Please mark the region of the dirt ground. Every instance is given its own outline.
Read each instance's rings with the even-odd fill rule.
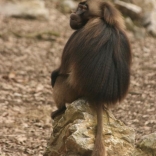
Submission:
[[[50,136],[52,129],[52,121],[50,117],[50,114],[55,108],[53,100],[52,90],[50,84],[50,77],[51,71],[57,67],[60,61],[62,50],[69,36],[71,35],[72,31],[69,26],[69,22],[68,16],[62,14],[54,8],[54,4],[47,2],[47,6],[50,11],[50,19],[47,21],[11,18],[0,15],[0,156],[41,156],[45,149],[47,140]],[[115,116],[129,126],[133,127],[136,131],[136,139],[139,139],[141,135],[149,134],[156,131],[156,49],[156,40],[148,35],[144,38],[140,39],[136,39],[133,34],[128,32],[132,46],[133,56],[133,60],[131,82],[130,90],[127,97],[120,105],[116,106],[113,110]]]

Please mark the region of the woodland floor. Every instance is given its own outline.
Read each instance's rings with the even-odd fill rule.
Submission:
[[[62,50],[66,42],[72,31],[69,27],[68,17],[62,14],[54,8],[52,4],[47,2],[47,6],[50,11],[50,19],[47,21],[40,21],[36,20],[12,18],[0,16],[0,156],[27,156],[31,155],[36,156],[41,156],[45,149],[47,140],[50,136],[52,129],[52,122],[50,116],[50,114],[55,108],[53,100],[52,90],[50,84],[50,77],[51,71],[57,67],[60,61]],[[119,105],[113,108],[114,115],[121,120],[127,125],[133,127],[136,131],[136,139],[139,139],[141,135],[149,134],[156,131],[156,52],[156,40],[148,35],[144,38],[140,39],[136,39],[133,34],[128,32],[131,41],[133,54],[133,60],[131,82],[130,90],[126,99]]]

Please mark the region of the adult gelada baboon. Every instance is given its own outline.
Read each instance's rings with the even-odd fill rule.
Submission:
[[[103,128],[102,121],[102,116],[104,104],[108,105],[112,105],[117,103],[121,101],[126,95],[129,87],[130,79],[131,51],[130,44],[124,29],[123,19],[119,12],[111,3],[98,0],[87,0],[79,3],[79,4],[75,12],[72,13],[70,17],[70,25],[72,29],[76,30],[71,36],[68,41],[64,48],[61,61],[59,68],[53,71],[51,76],[53,89],[54,99],[56,103],[58,110],[52,113],[53,118],[66,110],[65,103],[70,103],[79,98],[84,97],[88,100],[90,104],[95,106],[97,113],[97,132],[96,136],[94,149],[91,156],[106,156],[105,148],[103,144],[102,137],[102,132]]]

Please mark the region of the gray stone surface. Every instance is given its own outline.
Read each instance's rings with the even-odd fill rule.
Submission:
[[[147,135],[143,136],[137,144],[138,147],[144,151],[149,152],[151,152],[153,155],[154,156],[156,155],[156,133],[154,133]]]
[[[18,17],[25,18],[31,18],[44,19],[48,19],[49,15],[49,11],[45,8],[45,4],[44,1],[40,0],[30,0],[32,1],[22,0],[24,1],[19,1],[12,3],[14,2],[0,2],[0,14],[2,14],[8,16]]]
[[[118,0],[119,1],[115,1],[115,4],[117,7],[123,14],[128,16],[132,18],[130,19],[135,19],[135,20],[140,18],[142,13],[142,8],[134,4],[125,2]]]
[[[90,106],[85,100],[80,99],[67,106],[65,113],[55,118],[53,122],[53,131],[48,143],[44,156],[90,156],[94,145],[95,134],[96,128],[96,116],[95,109]],[[106,149],[108,156],[155,156],[156,152],[156,133],[145,136],[135,145],[135,134],[134,130],[115,118],[111,111],[105,110],[103,113],[103,139]]]
[[[45,156],[58,156],[63,155],[67,156],[72,155],[86,155],[89,151],[89,153],[92,151],[94,144],[96,125],[96,114],[93,109],[91,109],[89,105],[86,101],[82,100],[78,100],[67,106],[67,108],[66,112],[62,116],[58,116],[54,121],[53,125],[54,127],[52,135],[49,142]],[[104,126],[103,133],[103,139],[107,150],[108,156],[122,156],[127,156],[132,154],[134,148],[135,138],[135,134],[133,129],[126,126],[120,121],[115,118],[111,112],[112,111],[104,111],[103,116],[103,122]]]
[[[117,0],[115,2],[119,9],[121,9],[121,11],[125,14],[126,14],[133,19],[137,19],[139,16],[142,20],[142,25],[144,25],[147,29],[148,32],[155,37],[156,37],[156,0],[139,0],[131,1],[131,3],[134,3],[132,4],[128,4],[129,0],[124,0],[125,2]],[[136,5],[138,7],[129,7],[132,5]],[[139,8],[143,9],[142,10],[142,12],[139,11]]]

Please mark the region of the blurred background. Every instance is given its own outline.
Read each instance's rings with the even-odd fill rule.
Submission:
[[[60,64],[60,57],[64,46],[73,31],[69,26],[69,17],[71,10],[75,9],[79,1],[68,0],[0,0],[0,156],[27,156],[31,155],[36,156],[41,156],[44,151],[52,130],[52,121],[49,114],[55,109],[50,81],[51,72]],[[124,1],[115,0],[113,2],[122,13],[124,17],[128,35],[132,46],[133,58],[132,72],[130,89],[127,97],[121,104],[116,106],[113,110],[115,116],[129,126],[134,128],[137,134],[136,139],[138,140],[142,135],[149,134],[156,131],[156,56],[156,0],[135,0],[122,0]]]

